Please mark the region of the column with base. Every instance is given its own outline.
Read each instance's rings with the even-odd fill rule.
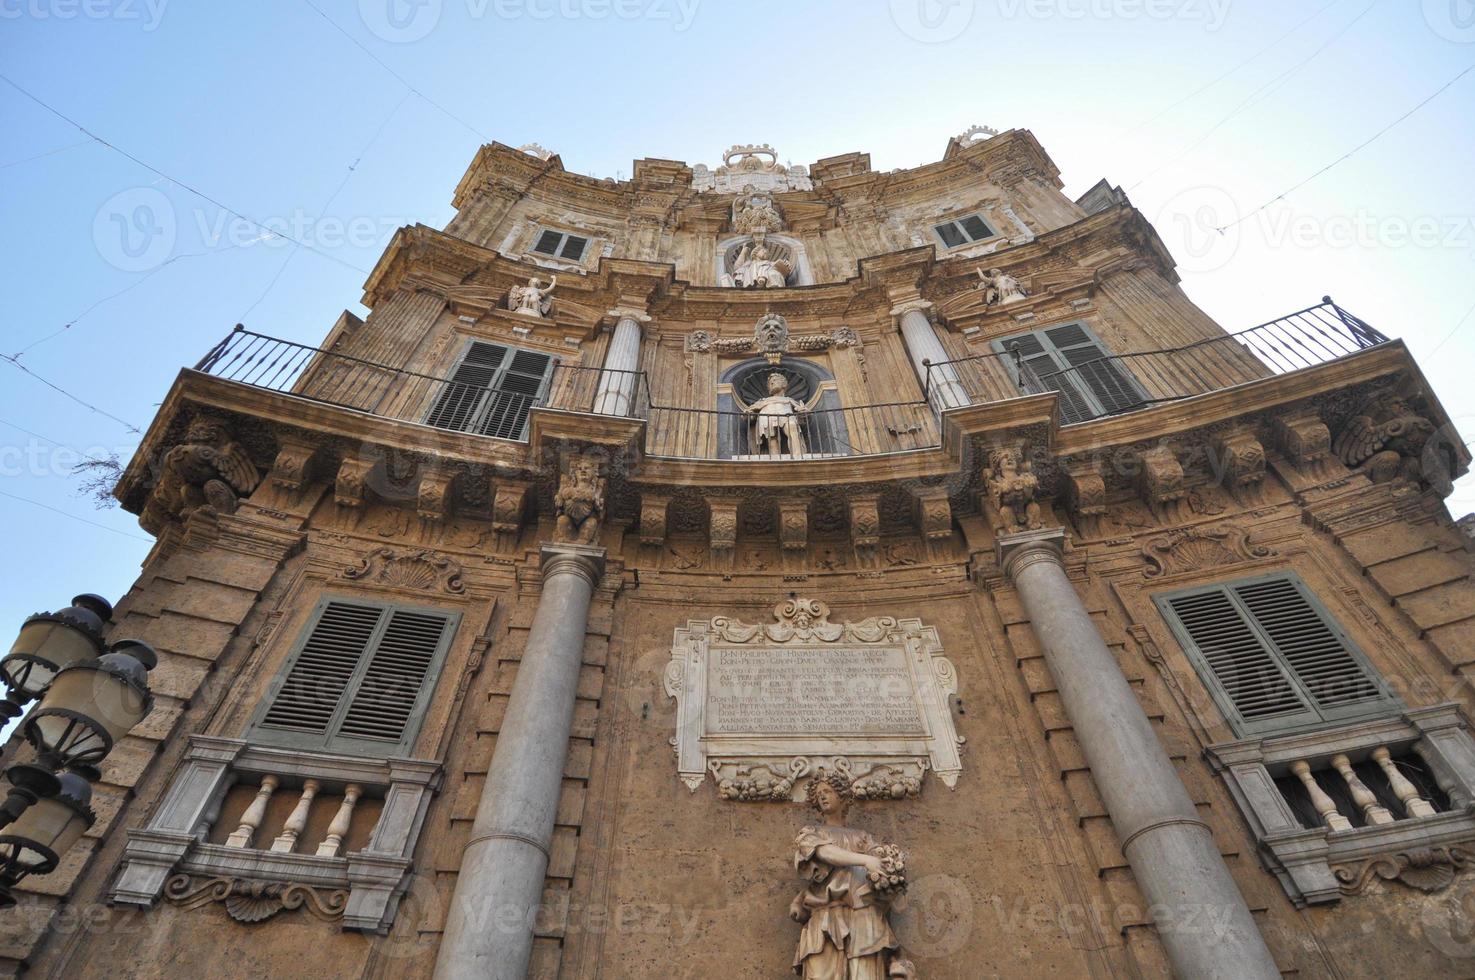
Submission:
[[[900,304],[890,312],[898,319],[900,331],[913,364],[929,401],[937,411],[969,405],[970,401],[951,364],[950,357],[937,335],[935,329],[926,312],[933,305],[928,301],[917,299]]]
[[[470,836],[464,852],[435,970],[439,980],[524,980],[530,959],[571,730],[591,598],[603,569],[605,549],[577,544],[555,544],[542,547],[542,592],[510,697]]]
[[[1244,899],[1134,693],[1067,576],[1063,562],[1064,532],[1058,529],[1003,535],[996,544],[1001,565],[1018,592],[1135,878],[1153,909],[1160,937],[1177,976],[1198,978],[1276,978],[1280,975]]]
[[[594,401],[594,413],[625,417],[630,415],[637,389],[642,328],[641,324],[651,319],[646,313],[635,309],[621,307],[609,310],[608,315],[617,319],[606,355]]]

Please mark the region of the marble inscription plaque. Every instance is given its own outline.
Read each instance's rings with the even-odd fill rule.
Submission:
[[[773,623],[754,624],[727,617],[691,622],[677,629],[664,680],[665,691],[677,701],[676,733],[671,741],[677,752],[679,777],[694,791],[711,775],[723,800],[801,799],[814,777],[829,769],[847,774],[858,799],[900,799],[918,795],[928,770],[952,788],[961,772],[959,744],[948,699],[958,689],[955,669],[943,654],[937,630],[916,620],[877,616],[854,622],[831,623],[826,603],[797,596],[777,605]]]
[[[926,730],[904,650],[898,647],[777,647],[715,648],[710,650],[707,692],[706,728],[707,734],[872,734],[925,735]]]

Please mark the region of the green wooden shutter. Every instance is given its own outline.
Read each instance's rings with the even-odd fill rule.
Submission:
[[[366,755],[390,755],[410,750],[459,618],[458,614],[334,598],[321,601],[301,641],[287,663],[280,688],[260,712],[252,733],[260,740],[299,747]]]
[[[473,341],[425,419],[427,425],[514,440],[525,439],[526,424],[531,410],[545,396],[551,375],[556,363],[550,355],[478,341]]]
[[[447,429],[466,431],[478,422],[508,351],[504,346],[481,342],[473,342],[443,388],[425,421],[427,425]]]
[[[1298,576],[1279,574],[1227,584],[1210,586],[1155,597],[1155,602],[1235,729],[1242,735],[1284,730],[1381,712],[1398,703],[1345,633],[1319,605]]]
[[[552,356],[535,352],[513,349],[489,399],[486,410],[476,428],[481,434],[507,439],[519,440],[525,437],[526,425],[531,409],[544,397],[554,363]]]
[[[1057,391],[1061,394],[1061,422],[1066,425],[1127,411],[1144,403],[1147,397],[1128,369],[1112,358],[1109,350],[1083,323],[1071,323],[993,341],[995,351],[1006,352],[1017,349],[1023,362],[1039,382],[1032,386],[1036,392]],[[1013,359],[1005,358],[1010,370],[1014,370]]]

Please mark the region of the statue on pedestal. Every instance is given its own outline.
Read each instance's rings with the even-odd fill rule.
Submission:
[[[806,450],[800,423],[801,417],[808,412],[808,405],[787,395],[789,381],[782,373],[774,372],[769,374],[767,383],[768,395],[747,406],[745,412],[749,416],[750,440],[750,452],[755,455],[782,456],[802,456]]]
[[[793,862],[806,884],[790,905],[790,917],[803,925],[792,968],[806,980],[916,980],[911,962],[900,955],[900,944],[887,919],[893,901],[906,890],[905,855],[895,845],[879,842],[865,831],[843,826],[851,794],[850,781],[838,770],[815,779],[808,790],[809,803],[819,814],[820,822],[803,828],[794,842]]]
[[[514,285],[508,290],[508,308],[514,312],[539,318],[548,317],[552,307],[551,293],[556,284],[556,274],[546,285],[542,285],[536,276],[530,277],[525,286]]]

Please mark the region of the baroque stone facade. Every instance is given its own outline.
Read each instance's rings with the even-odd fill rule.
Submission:
[[[1441,500],[1470,459],[1404,346],[1327,301],[1274,329],[1315,323],[1319,354],[1223,327],[1189,301],[1154,230],[1119,192],[1071,200],[1033,134],[972,126],[932,164],[881,175],[859,151],[790,167],[768,145],[732,146],[717,167],[646,158],[621,182],[575,175],[544,147],[482,146],[457,188],[447,228],[402,228],[365,284],[366,318],[345,312],[317,349],[236,331],[176,381],[116,493],[158,542],[109,629],[156,646],[155,709],[109,756],[93,798],[100,818],[55,873],[23,882],[19,909],[0,913],[0,964],[48,977],[299,974],[376,977],[820,977],[846,956],[892,976],[1462,976],[1474,969],[1475,744],[1466,674],[1475,667],[1475,554]],[[238,373],[244,344],[300,366],[270,381]]]

